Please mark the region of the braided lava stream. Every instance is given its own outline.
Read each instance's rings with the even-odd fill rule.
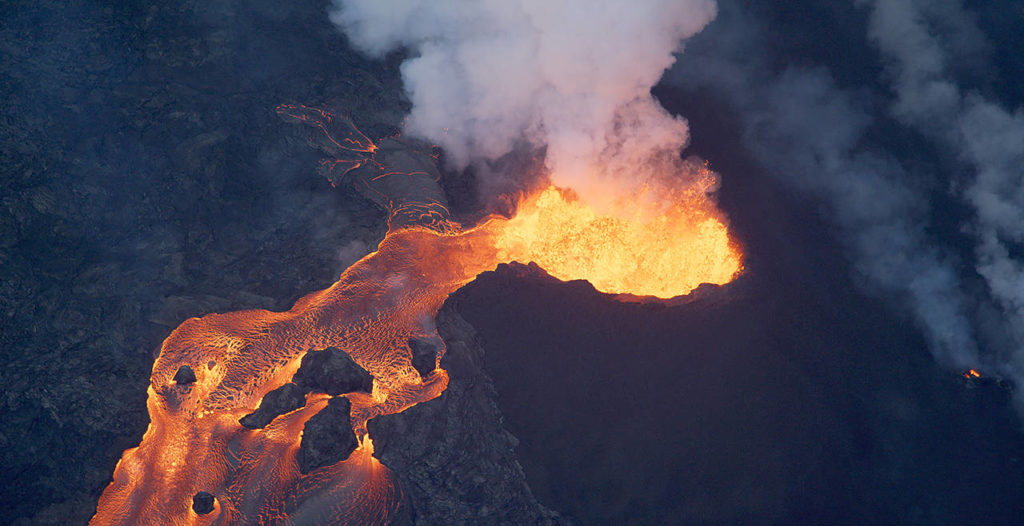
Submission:
[[[446,218],[447,209],[440,202],[386,202],[392,213],[389,231],[377,250],[352,265],[327,289],[307,295],[286,312],[251,310],[187,319],[163,343],[151,375],[147,404],[151,422],[139,446],[125,451],[90,524],[386,524],[403,498],[396,477],[375,458],[365,422],[379,415],[395,413],[441,395],[449,380],[438,355],[433,372],[422,376],[413,366],[409,338],[438,338],[431,321],[447,297],[481,273],[507,261],[536,262],[559,280],[586,279],[603,292],[667,298],[686,294],[702,283],[730,282],[741,270],[741,257],[707,191],[715,177],[708,171],[703,182],[673,197],[673,204],[654,214],[599,214],[568,192],[549,187],[522,199],[514,218],[492,217],[467,230]],[[290,382],[306,352],[331,347],[341,349],[374,377],[372,392],[343,394],[351,404],[351,424],[360,444],[347,459],[303,474],[296,459],[305,423],[328,404],[330,394],[308,393],[303,407],[279,416],[260,430],[241,426],[238,419],[254,411],[267,393]],[[303,119],[312,118],[337,148],[371,156],[377,147],[351,127],[339,141],[326,126],[334,116],[292,108]],[[214,511],[201,515],[192,510],[193,495],[204,490],[215,496]],[[196,382],[179,385],[173,378],[182,365],[194,370]],[[373,160],[356,156],[344,161],[347,171]],[[396,216],[430,218],[424,221],[395,220]],[[404,175],[381,168],[384,176]],[[382,181],[379,176],[368,179],[371,185]]]

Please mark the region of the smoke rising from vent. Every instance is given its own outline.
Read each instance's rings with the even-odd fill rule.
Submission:
[[[687,86],[711,85],[733,103],[745,118],[744,142],[776,177],[824,202],[842,233],[841,240],[851,255],[860,283],[867,289],[903,300],[942,362],[962,368],[976,362],[975,347],[965,315],[957,272],[941,249],[933,246],[926,233],[926,206],[899,163],[880,150],[864,146],[871,120],[866,108],[859,107],[852,96],[839,88],[825,70],[789,68],[777,75],[762,67],[767,61],[758,56],[753,21],[733,21],[736,31],[723,34],[709,42],[702,42],[695,55],[687,57],[686,75],[671,75],[671,81]]]
[[[1020,108],[1010,111],[988,100],[983,94],[962,88],[951,73],[952,57],[948,49],[956,48],[943,26],[949,20],[971,21],[971,17],[958,0],[935,2],[899,0],[863,2],[871,7],[869,37],[887,59],[896,95],[891,109],[897,118],[957,154],[972,178],[963,192],[963,198],[975,210],[975,219],[969,229],[976,239],[974,269],[985,279],[992,302],[1001,313],[1001,322],[995,334],[985,335],[996,354],[988,360],[1021,382],[1024,378],[1024,262],[1011,255],[1014,247],[1024,243],[1024,111]],[[979,32],[965,21],[967,28],[952,35],[975,35]],[[1024,408],[1024,398],[1018,395],[1018,400]]]
[[[1024,232],[1024,114],[1021,109],[1009,110],[964,82],[989,66],[978,60],[988,43],[960,1],[862,0],[850,15],[862,14],[866,23],[859,45],[878,51],[883,78],[847,75],[867,84],[841,86],[828,68],[799,65],[775,68],[778,63],[799,63],[772,56],[767,29],[734,2],[723,2],[719,19],[696,39],[666,79],[689,89],[710,89],[727,99],[738,112],[744,127],[744,143],[771,173],[827,205],[864,288],[897,300],[913,316],[939,362],[952,367],[977,367],[1013,378],[1018,385],[1024,384],[1024,264],[1021,259]],[[924,163],[887,142],[890,127],[913,136],[945,157]],[[939,195],[962,206],[974,215],[948,232],[949,211],[932,199]],[[1018,405],[1024,409],[1024,398],[1017,389]],[[974,244],[964,251],[963,239]]]
[[[608,198],[608,183],[619,184],[613,188],[632,190],[670,172],[680,171],[679,152],[689,139],[686,121],[669,115],[648,93],[673,61],[682,41],[700,31],[717,14],[714,0],[609,1],[597,3],[582,0],[558,2],[544,0],[416,1],[335,0],[331,18],[365,52],[379,56],[404,46],[412,55],[401,67],[404,84],[413,105],[406,129],[443,146],[456,168],[501,157],[524,139],[536,147],[545,147],[553,184],[572,188],[593,204]]]

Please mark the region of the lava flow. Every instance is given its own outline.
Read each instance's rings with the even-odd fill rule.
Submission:
[[[501,259],[536,263],[553,276],[563,280],[585,279],[602,292],[668,298],[687,294],[702,283],[722,284],[731,281],[741,268],[739,252],[729,239],[726,227],[718,218],[706,195],[699,193],[675,196],[670,205],[651,217],[644,211],[623,206],[624,212],[602,215],[555,187],[549,187],[525,202],[514,217],[496,231],[495,240]]]
[[[365,436],[365,422],[377,415],[397,412],[409,406],[438,396],[448,383],[445,371],[438,369],[423,378],[412,368],[409,338],[427,335],[424,320],[435,314],[449,294],[495,264],[496,256],[487,236],[479,229],[452,235],[421,228],[410,228],[389,233],[377,251],[348,268],[333,286],[300,299],[290,311],[280,313],[258,310],[209,315],[185,321],[165,340],[151,376],[148,404],[151,423],[139,447],[126,451],[114,472],[114,480],[102,496],[92,524],[254,524],[293,521],[302,516],[312,523],[347,524],[383,524],[399,503],[398,488],[387,472],[371,455]],[[302,475],[296,458],[305,422],[326,405],[326,395],[309,395],[304,407],[281,416],[262,429],[248,429],[239,424],[239,418],[255,410],[264,395],[290,381],[305,352],[330,347],[342,349],[375,377],[372,395],[346,394],[352,404],[351,423],[364,444],[345,461]],[[202,490],[217,496],[215,512],[200,517],[191,510],[192,496]],[[193,367],[198,381],[180,386],[172,378],[182,365]]]
[[[634,215],[601,216],[559,190],[548,188],[524,200],[514,218],[491,217],[475,228],[463,229],[446,218],[447,208],[437,199],[413,201],[402,193],[433,181],[431,174],[387,168],[377,159],[378,149],[360,134],[359,140],[331,137],[331,129],[355,130],[351,125],[332,128],[333,115],[288,106],[289,117],[319,129],[331,149],[347,149],[343,174],[356,187],[382,195],[392,213],[389,232],[376,251],[350,266],[331,287],[302,298],[287,312],[252,310],[187,319],[164,341],[152,372],[147,405],[151,422],[139,446],[125,452],[100,500],[92,524],[384,524],[393,516],[403,497],[396,477],[373,457],[365,422],[379,415],[395,413],[438,396],[447,387],[448,373],[438,367],[422,376],[413,365],[410,338],[438,338],[431,321],[447,297],[482,272],[506,261],[536,262],[560,279],[589,279],[600,291],[668,297],[687,293],[701,283],[726,283],[740,271],[740,257],[706,195],[701,192],[682,198],[653,217]],[[308,393],[304,406],[281,415],[259,430],[242,426],[238,419],[254,411],[267,393],[290,382],[306,352],[332,347],[341,349],[374,377],[372,392],[342,394],[351,404],[350,422],[360,445],[347,459],[302,474],[297,457],[305,423],[328,405],[330,394]],[[192,510],[193,494],[208,492],[216,498],[213,510],[201,515]],[[194,370],[195,381],[180,384],[173,378],[184,365]],[[380,152],[397,151],[397,146],[381,145]]]

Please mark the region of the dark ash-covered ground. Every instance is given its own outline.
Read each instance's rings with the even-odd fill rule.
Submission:
[[[383,235],[384,213],[353,193],[335,190],[315,172],[317,156],[300,131],[280,121],[272,111],[280,103],[324,104],[346,111],[371,138],[389,134],[405,112],[396,62],[374,63],[354,54],[325,16],[325,2],[221,1],[66,3],[13,2],[0,20],[0,294],[0,415],[1,523],[78,524],[88,521],[122,451],[138,443],[146,426],[145,390],[156,347],[186,317],[253,307],[285,309],[301,294],[324,287]],[[743,149],[727,106],[711,94],[656,89],[665,106],[690,118],[696,152],[724,176],[721,201],[747,254],[747,275],[734,284],[676,308],[623,304],[597,294],[584,283],[560,284],[535,271],[509,266],[482,277],[449,302],[479,332],[506,429],[519,439],[517,454],[539,504],[586,522],[839,523],[1014,524],[1024,515],[1024,440],[1006,392],[992,386],[967,390],[954,373],[936,368],[918,333],[892,306],[856,292],[845,260],[815,206],[771,182]],[[474,202],[463,179],[445,181],[456,205]]]
[[[123,449],[137,444],[148,421],[145,409],[146,386],[157,347],[170,330],[189,316],[247,308],[287,309],[297,297],[330,284],[348,263],[361,256],[384,234],[384,214],[355,195],[338,192],[314,172],[318,155],[305,142],[305,134],[277,118],[273,109],[280,103],[334,103],[348,110],[367,132],[390,133],[384,123],[397,123],[403,112],[396,69],[368,62],[348,50],[343,37],[325,20],[323,1],[281,7],[279,2],[200,2],[45,3],[25,2],[6,4],[0,27],[0,97],[2,104],[0,174],[0,347],[3,353],[0,446],[3,486],[0,496],[0,523],[76,524],[86,522]]]
[[[884,302],[863,296],[850,282],[848,266],[811,203],[799,201],[770,180],[739,146],[727,109],[708,94],[685,94],[663,86],[657,92],[666,106],[687,116],[698,134],[691,148],[725,176],[719,200],[732,219],[731,229],[743,241],[747,258],[745,276],[719,290],[707,290],[691,303],[670,307],[624,304],[597,293],[587,282],[558,283],[535,268],[504,266],[463,288],[451,301],[482,336],[487,371],[495,381],[508,430],[520,440],[519,457],[539,501],[586,523],[847,524],[1015,524],[1024,514],[1024,440],[1007,391],[994,385],[968,389],[955,372],[938,368],[913,325]]]

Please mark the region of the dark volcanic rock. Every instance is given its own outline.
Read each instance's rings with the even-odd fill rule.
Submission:
[[[329,348],[321,351],[310,351],[303,358],[299,369],[293,377],[293,382],[305,391],[321,392],[332,395],[338,395],[357,391],[368,393],[372,391],[373,377],[353,360],[346,352],[335,348]]]
[[[483,351],[477,343],[473,328],[446,306],[437,316],[438,330],[448,347],[441,364],[451,376],[448,388],[436,399],[414,406],[400,413],[378,417],[368,422],[368,431],[374,442],[375,456],[397,475],[411,504],[417,524],[544,524],[569,523],[566,519],[539,504],[528,485],[515,455],[516,439],[503,428],[501,415],[495,403],[496,394],[490,379],[481,368]]]
[[[263,428],[278,416],[302,407],[306,403],[303,389],[293,383],[288,383],[269,392],[264,396],[258,409],[252,413],[239,419],[240,424],[250,429]]]
[[[192,508],[197,514],[202,515],[212,512],[215,507],[215,499],[213,495],[204,491],[200,491],[194,495]]]
[[[335,186],[347,183],[365,197],[390,213],[389,224],[391,228],[416,225],[423,226],[441,226],[449,217],[448,201],[442,188],[438,183],[441,178],[432,146],[419,140],[393,137],[382,138],[375,144],[359,130],[349,118],[322,109],[284,103],[275,111],[286,122],[310,126],[310,143],[329,157],[321,166],[320,173]],[[400,173],[402,177],[390,177]]]
[[[195,373],[191,367],[187,365],[182,365],[178,370],[172,379],[178,384],[180,385],[193,384],[197,379]]]
[[[263,428],[278,416],[302,407],[305,403],[305,394],[315,392],[337,395],[354,392],[371,393],[373,377],[364,369],[353,361],[347,353],[335,348],[329,348],[321,351],[310,351],[303,358],[299,369],[293,377],[293,381],[282,386],[266,394],[257,410],[239,420],[242,425],[251,429]]]
[[[409,338],[408,345],[411,351],[413,367],[417,370],[421,377],[425,377],[435,370],[437,361],[437,355],[442,347],[442,342],[436,339]]]
[[[351,427],[350,418],[351,405],[348,399],[343,397],[333,397],[324,408],[306,422],[303,432],[299,450],[299,464],[301,473],[308,473],[320,467],[333,464],[348,458],[358,445],[356,437]]]
[[[137,446],[149,422],[145,401],[155,351],[172,328],[193,315],[257,308],[286,311],[300,295],[329,286],[348,263],[375,247],[386,229],[385,214],[361,196],[336,190],[313,170],[318,159],[299,132],[274,116],[273,107],[286,102],[328,101],[364,130],[374,123],[379,134],[400,123],[407,109],[397,61],[377,63],[356,52],[327,18],[323,0],[287,2],[97,2],[13,0],[5,3],[0,42],[0,97],[4,102],[0,141],[0,362],[1,467],[0,523],[13,525],[86,524],[125,449]],[[189,363],[198,377],[205,364]]]

